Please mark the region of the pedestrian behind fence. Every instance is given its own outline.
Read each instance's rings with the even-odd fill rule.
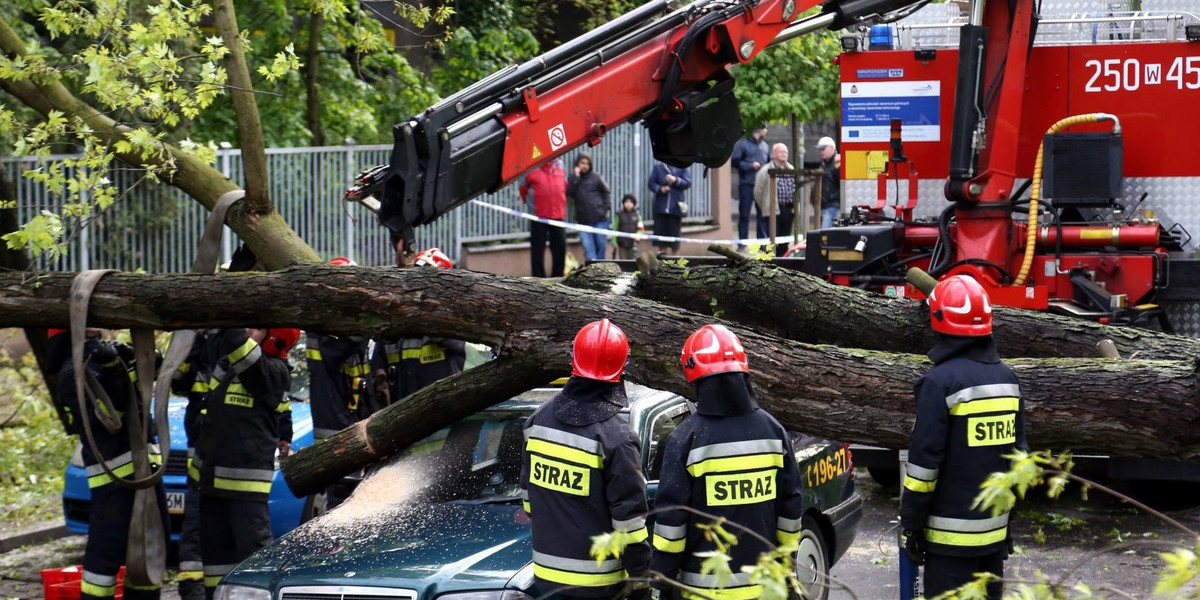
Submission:
[[[615,222],[615,229],[620,232],[630,234],[644,233],[644,226],[637,205],[637,198],[632,194],[625,194],[622,200],[622,209],[617,215]],[[617,237],[616,242],[617,258],[628,260],[636,257],[638,250],[636,240],[626,237]]]
[[[576,220],[581,224],[600,229],[608,229],[610,225],[611,205],[611,191],[603,176],[594,171],[591,156],[582,152],[577,158],[567,184],[567,195],[574,199]],[[591,261],[604,259],[608,241],[607,234],[587,232],[579,232],[586,260]]]

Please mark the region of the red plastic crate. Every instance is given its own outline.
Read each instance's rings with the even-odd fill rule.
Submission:
[[[44,596],[46,600],[79,600],[81,593],[82,565],[77,565],[55,569],[41,570]],[[117,584],[114,599],[119,600],[123,599],[123,580],[125,569],[122,565],[117,576]]]

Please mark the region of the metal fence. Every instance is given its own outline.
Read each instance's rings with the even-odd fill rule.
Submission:
[[[47,270],[75,270],[105,268],[151,272],[183,272],[189,270],[208,212],[198,203],[170,185],[140,182],[142,172],[116,164],[109,177],[122,193],[113,207],[87,222],[66,219],[69,252],[58,260],[38,259],[36,267]],[[388,233],[364,207],[344,204],[341,195],[361,170],[389,161],[390,145],[267,149],[271,201],[284,218],[322,257],[347,256],[364,265],[388,265],[394,261]],[[597,173],[605,177],[613,191],[614,215],[625,192],[637,196],[644,219],[651,220],[651,198],[646,181],[654,164],[647,132],[639,125],[624,125],[610,131],[602,144],[589,150]],[[528,226],[524,220],[469,203],[416,231],[418,248],[438,246],[458,261],[465,245],[528,241]],[[18,215],[23,223],[44,210],[59,212],[63,198],[41,184],[22,177],[22,173],[70,157],[60,154],[46,159],[34,157],[4,158],[0,162],[16,185]],[[711,221],[710,187],[702,177],[701,167],[692,167],[693,185],[686,195],[690,208],[686,223]],[[240,149],[219,150],[216,168],[240,185],[244,181]],[[523,207],[514,184],[495,193],[479,197],[486,202],[514,208]],[[228,260],[238,241],[226,228],[222,260]],[[578,151],[563,157],[568,171]]]

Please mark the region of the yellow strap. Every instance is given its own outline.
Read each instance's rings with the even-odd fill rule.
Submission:
[[[272,486],[272,482],[230,479],[219,477],[214,477],[213,482],[213,488],[218,489],[232,491],[269,494]]]
[[[1014,397],[1004,397],[958,403],[949,410],[950,414],[957,416],[970,415],[995,412],[1016,412],[1019,408],[1019,399]]]
[[[929,542],[952,546],[979,547],[1001,542],[1007,537],[1007,526],[997,530],[979,533],[966,533],[950,532],[932,529],[925,529],[925,537]]]
[[[742,471],[769,468],[783,468],[783,455],[774,453],[708,459],[688,466],[687,471],[694,477],[699,477],[711,473],[718,473]]]
[[[532,438],[527,443],[526,450],[531,453],[538,453],[548,456],[572,462],[592,468],[602,468],[604,457],[575,448],[536,438]]]
[[[531,506],[528,500],[523,500],[523,507],[526,513],[531,515]]]
[[[723,600],[754,600],[762,596],[763,590],[763,585],[752,585],[733,588],[719,588],[715,589],[703,588],[696,588],[701,593],[693,593],[686,590],[681,591],[683,598],[690,600],[706,600],[710,599]]]
[[[686,547],[686,538],[675,540],[668,539],[655,534],[652,539],[652,543],[655,549],[663,552],[674,553],[681,553],[685,551]]]
[[[320,349],[311,348],[307,348],[305,355],[307,359],[318,361],[322,361],[322,355]]]
[[[103,472],[88,478],[88,488],[92,489],[112,483],[112,479],[107,473]],[[134,464],[130,462],[113,469],[112,471],[118,478],[125,478],[134,473]],[[161,465],[161,455],[154,454],[149,455],[151,465],[156,466]]]
[[[649,536],[648,529],[644,527],[641,529],[631,532],[627,542],[631,544],[636,543],[640,543],[647,540]]]
[[[903,484],[906,489],[919,493],[928,493],[933,492],[936,488],[937,481],[923,481],[906,475]]]
[[[551,582],[583,587],[602,587],[620,583],[627,577],[627,573],[623,570],[600,574],[589,574],[558,570],[534,563],[534,575]]]
[[[231,365],[245,357],[259,345],[251,339],[247,339],[240,347],[229,353],[228,360]]]
[[[110,598],[115,596],[116,585],[110,586],[101,586],[85,581],[81,581],[81,593],[87,595],[98,597]]]

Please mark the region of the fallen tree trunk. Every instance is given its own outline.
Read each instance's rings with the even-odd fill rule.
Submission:
[[[382,269],[305,266],[267,274],[161,275],[114,274],[102,279],[91,302],[90,325],[115,328],[142,326],[161,329],[244,326],[294,326],[327,333],[397,336],[424,333],[481,342],[495,346],[503,361],[486,370],[464,372],[375,415],[372,419],[285,461],[285,477],[301,495],[421,438],[520,389],[538,385],[568,370],[570,344],[579,326],[605,316],[624,328],[633,348],[626,379],[686,395],[693,394],[678,365],[679,350],[688,335],[713,317],[641,299],[576,290],[548,282],[468,272],[427,269]],[[1200,458],[1200,395],[1194,361],[1074,359],[1010,359],[1021,379],[1029,417],[1029,439],[1034,446],[1121,455],[1193,460]],[[924,356],[801,344],[728,323],[746,345],[759,401],[788,427],[835,439],[896,448],[907,446],[913,415],[911,386],[929,365]],[[60,273],[25,279],[22,275],[0,274],[0,325],[64,326],[67,321],[67,294],[72,274]]]
[[[726,266],[691,266],[674,261],[641,260],[637,275],[622,274],[612,263],[597,263],[575,272],[563,282],[568,286],[630,295],[720,317],[800,342],[846,346],[896,352],[921,352],[933,346],[927,307],[922,301],[888,297],[872,292],[831,284],[811,275],[752,259],[721,245],[710,249],[731,258]],[[1074,318],[1005,307],[994,307],[994,334],[1002,357],[1098,357],[1097,342],[1110,338],[1124,357],[1175,359],[1200,356],[1200,339],[1171,335],[1140,328],[1111,326]]]

